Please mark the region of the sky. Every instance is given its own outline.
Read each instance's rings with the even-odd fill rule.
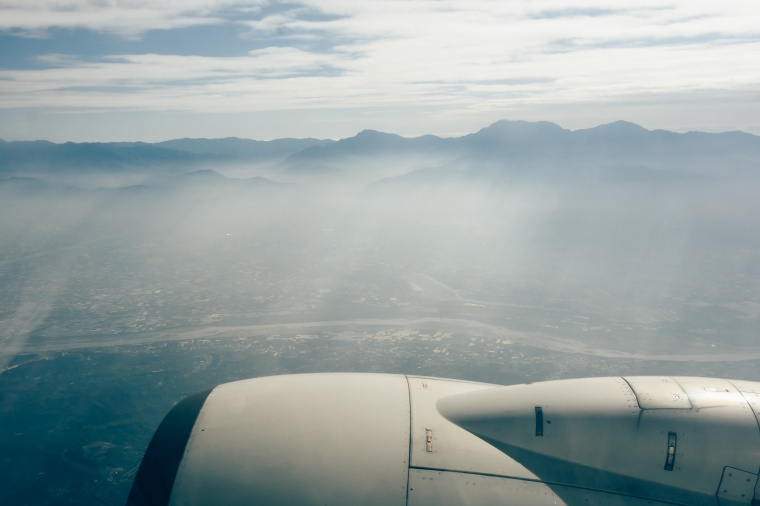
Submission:
[[[156,141],[185,137],[239,137],[266,140],[284,137],[345,138],[367,128],[410,136],[429,134],[452,136],[473,132],[499,119],[547,120],[569,129],[587,128],[623,119],[651,129],[718,131],[740,130],[760,135],[760,3],[756,0],[423,0],[248,0],[0,0],[0,139],[70,141]]]

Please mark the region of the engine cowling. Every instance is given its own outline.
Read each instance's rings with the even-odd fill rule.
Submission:
[[[430,504],[599,505],[679,504],[700,505],[756,505],[760,499],[760,383],[703,378],[636,377],[596,378],[504,386],[401,375],[359,374],[307,374],[253,379],[224,384],[185,399],[171,410],[154,435],[136,476],[127,505],[287,504],[312,505],[426,505]]]

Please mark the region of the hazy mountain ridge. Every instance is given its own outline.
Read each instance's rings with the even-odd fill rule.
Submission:
[[[161,175],[188,173],[200,170],[214,170],[222,178],[226,167],[236,167],[233,183],[254,176],[263,176],[273,181],[302,183],[347,181],[367,184],[396,177],[415,184],[426,184],[449,180],[512,181],[516,179],[545,179],[552,182],[575,181],[585,182],[646,180],[681,181],[708,178],[747,178],[760,176],[760,137],[740,132],[711,133],[699,132],[677,133],[664,130],[648,130],[631,122],[619,121],[587,129],[571,131],[552,123],[500,120],[472,134],[450,138],[428,135],[411,138],[370,130],[337,141],[313,139],[282,139],[263,141],[235,138],[209,139],[178,139],[156,143],[54,143],[46,141],[0,141],[0,178],[25,177],[73,183],[67,174],[86,173],[93,177],[93,186],[121,187],[142,184],[150,186]]]
[[[335,141],[310,138],[301,139],[289,138],[276,139],[271,141],[262,141],[230,137],[218,139],[192,138],[175,139],[154,144],[160,147],[194,154],[218,156],[223,159],[250,160],[280,160],[286,157],[314,146],[321,146],[329,144]]]
[[[136,143],[77,143],[69,142],[62,144],[57,144],[46,141],[20,141],[4,142],[0,146],[0,171],[4,172],[21,169],[38,168],[87,168],[115,169],[148,163],[189,163],[198,157],[180,151],[162,148],[150,144]]]
[[[258,141],[243,139],[227,138],[223,139],[180,139],[152,144],[139,142],[135,143],[76,143],[70,142],[58,144],[47,141],[0,141],[0,178],[19,177],[60,180],[74,173],[87,173],[98,176],[134,177],[136,181],[124,181],[117,179],[113,186],[129,185],[133,182],[141,182],[144,178],[159,174],[173,174],[222,165],[246,164],[259,165],[281,160],[292,154],[308,147],[333,142],[314,139],[280,139],[273,141]]]
[[[202,169],[191,172],[176,174],[159,174],[139,184],[110,188],[100,187],[91,189],[83,188],[63,182],[49,181],[42,179],[30,177],[20,177],[0,178],[0,193],[9,192],[17,196],[27,193],[59,193],[63,192],[71,194],[92,195],[113,193],[123,195],[130,194],[164,192],[164,191],[211,190],[259,189],[290,188],[294,184],[279,183],[260,176],[256,176],[248,178],[230,178],[210,169]]]

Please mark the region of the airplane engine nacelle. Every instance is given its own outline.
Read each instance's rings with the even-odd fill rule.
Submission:
[[[252,379],[224,384],[185,399],[172,409],[155,433],[139,469],[127,505],[432,505],[451,504],[494,505],[645,505],[660,504],[756,506],[760,503],[760,383],[701,378],[627,377],[552,381],[525,385],[503,386],[410,376],[369,374],[309,374]]]

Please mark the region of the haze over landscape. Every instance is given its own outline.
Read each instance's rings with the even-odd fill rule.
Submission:
[[[119,503],[124,497],[148,439],[166,410],[183,396],[218,382],[270,374],[316,371],[403,372],[502,383],[594,375],[643,374],[713,375],[757,379],[760,361],[760,240],[757,234],[760,138],[739,132],[716,134],[651,131],[624,121],[573,132],[547,122],[500,121],[469,135],[453,138],[429,136],[410,138],[368,130],[343,140],[287,139],[265,142],[237,139],[182,139],[160,143],[60,144],[33,142],[2,142],[0,285],[2,358],[4,472],[14,477],[16,500]]]
[[[718,376],[760,381],[760,165],[758,8],[752,2],[624,2],[614,7],[590,0],[568,8],[564,2],[247,2],[194,0],[190,2],[17,2],[0,0],[0,182],[0,445],[6,504],[123,504],[146,446],[162,417],[180,398],[223,382],[273,374],[350,371],[416,374],[504,384],[586,376],[651,375]]]

